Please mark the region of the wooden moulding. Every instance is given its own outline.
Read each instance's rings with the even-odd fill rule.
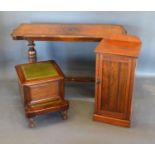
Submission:
[[[130,127],[130,121],[129,120],[125,120],[114,118],[101,115],[95,114],[93,116],[93,120],[96,121],[102,122],[114,125],[126,127]]]

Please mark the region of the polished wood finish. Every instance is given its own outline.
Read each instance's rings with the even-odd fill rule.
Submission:
[[[85,42],[91,41],[100,42],[96,49],[96,68],[95,83],[96,87],[95,98],[95,109],[93,117],[94,120],[121,126],[128,127],[130,126],[131,122],[132,93],[133,89],[134,74],[136,62],[136,58],[138,58],[141,44],[139,39],[135,36],[129,36],[123,26],[117,25],[93,24],[21,24],[15,29],[11,35],[14,40],[27,40],[33,44],[33,41],[76,41],[76,42],[80,41]],[[91,77],[69,77],[65,76],[65,81],[80,82],[93,82],[95,78]],[[28,54],[30,59],[33,57],[29,62],[35,62],[36,58],[36,53],[34,50],[30,49],[34,54]],[[34,99],[38,99],[37,90],[34,94]],[[61,113],[64,118],[66,118],[65,111]],[[49,87],[53,84],[52,83],[48,83]],[[49,93],[53,93],[52,91]]]
[[[28,59],[30,63],[38,61],[37,60],[37,59],[35,47],[34,41],[29,40],[28,43],[28,49],[29,47],[28,52]]]
[[[126,56],[131,57],[137,57],[139,56],[139,52],[141,47],[141,44],[139,38],[137,36],[127,35],[111,35],[113,36],[109,36],[103,39],[96,48],[95,51],[99,53],[110,54]]]
[[[115,125],[118,125],[126,127],[130,127],[131,119],[131,107],[133,86],[135,66],[136,64],[136,59],[139,55],[141,43],[138,37],[132,36],[112,36],[105,39],[97,46],[96,50],[96,101],[94,114],[93,118],[97,121],[101,121]]]
[[[37,59],[36,51],[34,49],[33,42],[34,41],[76,41],[76,42],[80,41],[84,42],[87,41],[87,42],[91,41],[96,42],[100,41],[104,38],[111,35],[119,35],[117,34],[126,35],[126,33],[127,33],[123,26],[119,25],[101,24],[47,24],[35,23],[29,24],[25,23],[20,25],[13,31],[11,35],[14,40],[26,40],[30,42],[30,47],[33,47],[29,49],[28,56],[29,62],[35,62]],[[93,77],[67,77],[66,75],[65,81],[70,82],[94,82],[94,81]]]
[[[35,40],[42,41],[87,41],[99,41],[103,39],[106,36],[117,34],[126,34],[126,32],[123,26],[118,25],[94,24],[44,24],[34,23],[32,24],[22,24],[17,27],[11,34],[13,39],[18,40],[32,40],[37,41]]]
[[[64,98],[64,75],[57,64],[56,65],[55,61],[49,60],[51,61],[44,61],[35,63],[31,63],[34,64],[32,65],[41,63],[42,64],[48,63],[48,65],[51,64],[55,70],[57,72],[51,73],[55,76],[40,77],[40,72],[38,75],[39,77],[34,79],[28,79],[29,76],[26,76],[25,71],[24,73],[23,67],[27,67],[28,65],[29,64],[24,64],[16,65],[16,69],[18,77],[21,92],[24,103],[26,117],[28,118],[29,122],[29,127],[34,127],[34,117],[38,115],[45,114],[49,112],[53,112],[60,111],[63,115],[62,114],[63,119],[67,119],[67,110],[69,106],[68,102]],[[33,77],[31,76],[31,78],[35,78]]]

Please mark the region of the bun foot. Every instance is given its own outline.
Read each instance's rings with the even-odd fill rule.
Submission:
[[[63,120],[67,120],[68,118],[67,110],[63,111],[62,110],[61,115]]]
[[[29,125],[28,123],[29,128],[34,128],[35,126],[34,119],[33,118],[29,118],[31,119],[27,119],[29,120]]]

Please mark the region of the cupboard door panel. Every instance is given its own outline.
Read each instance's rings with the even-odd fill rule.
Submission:
[[[100,77],[101,81],[100,86],[100,90],[101,98],[99,102],[99,113],[102,114],[109,116],[114,116],[115,118],[124,119],[127,117],[127,107],[129,102],[128,101],[128,94],[130,90],[129,89],[131,66],[132,61],[130,58],[126,58],[107,56],[102,55],[100,69]]]

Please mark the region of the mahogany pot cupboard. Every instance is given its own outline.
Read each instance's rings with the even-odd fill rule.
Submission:
[[[76,42],[80,41],[85,42],[99,42],[95,50],[96,54],[96,72],[95,77],[71,77],[65,76],[65,81],[86,82],[95,82],[95,104],[94,109],[93,120],[121,126],[126,127],[130,127],[131,123],[132,101],[132,96],[134,81],[134,73],[136,64],[136,60],[138,57],[140,52],[141,42],[139,38],[135,36],[128,35],[126,31],[123,26],[119,25],[92,24],[43,24],[36,23],[32,24],[21,24],[13,31],[11,35],[14,40],[24,40],[28,41],[28,55],[29,63],[37,62],[37,53],[36,53],[34,41],[65,41]]]

